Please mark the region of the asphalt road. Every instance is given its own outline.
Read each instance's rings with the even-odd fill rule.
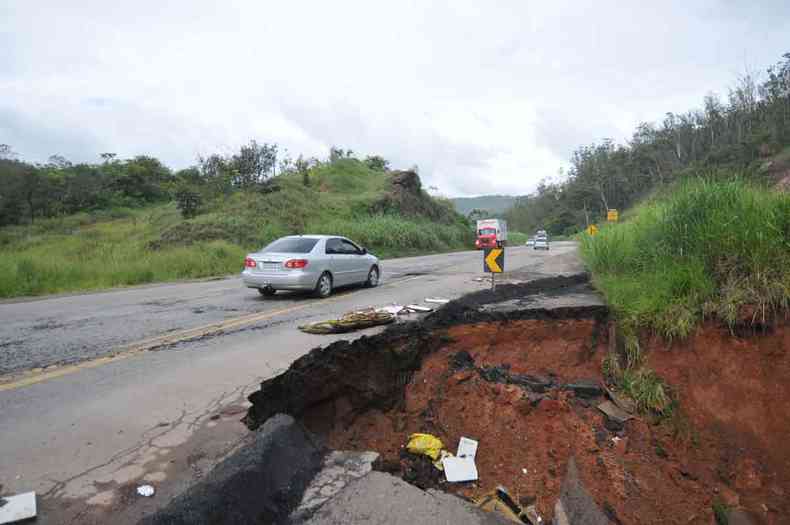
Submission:
[[[242,286],[239,278],[141,287],[99,293],[0,303],[0,481],[3,495],[33,490],[39,494],[40,523],[132,523],[190,485],[227,454],[250,438],[239,420],[246,405],[245,397],[265,378],[278,373],[310,349],[340,338],[356,337],[377,329],[340,336],[307,335],[297,330],[298,324],[331,318],[361,307],[419,303],[429,296],[453,298],[484,287],[481,252],[462,252],[383,261],[382,285],[374,289],[348,289],[324,301],[287,293],[268,300]],[[516,246],[507,250],[506,269],[531,278],[582,271],[575,243],[556,242],[549,253]],[[158,489],[153,499],[136,496],[136,485],[148,481]]]

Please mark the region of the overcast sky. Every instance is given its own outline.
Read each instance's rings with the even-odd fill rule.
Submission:
[[[353,149],[358,155],[379,154],[404,168],[417,164],[424,182],[448,196],[531,192],[543,177],[556,175],[576,146],[609,137],[624,141],[640,121],[659,121],[667,111],[682,112],[700,105],[705,94],[712,91],[722,94],[747,67],[759,73],[790,50],[790,0],[665,0],[659,3],[597,0],[428,1],[184,1],[0,0],[0,143],[10,144],[25,160],[42,161],[57,153],[75,161],[96,161],[100,152],[117,152],[122,158],[144,153],[158,157],[175,169],[193,164],[200,153],[230,152],[249,139],[278,143],[293,155],[326,157],[331,144]]]

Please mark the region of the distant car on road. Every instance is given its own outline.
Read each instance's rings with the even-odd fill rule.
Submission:
[[[265,297],[272,296],[279,290],[312,291],[317,297],[328,297],[336,287],[358,284],[373,287],[378,285],[381,273],[379,259],[357,244],[344,237],[324,235],[301,235],[280,238],[257,252],[249,254],[245,258],[242,279],[245,286],[256,289]]]
[[[534,237],[530,237],[526,242],[526,246],[528,247],[530,246],[534,246],[535,242],[535,238]]]
[[[535,250],[542,249],[549,250],[549,242],[547,237],[536,237],[534,241],[533,248]]]

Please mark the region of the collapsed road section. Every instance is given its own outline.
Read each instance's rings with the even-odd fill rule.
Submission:
[[[746,340],[730,336],[725,328],[708,322],[690,341],[673,344],[649,337],[649,364],[664,378],[673,403],[664,413],[637,412],[633,403],[607,383],[602,371],[607,356],[619,347],[615,327],[604,304],[591,289],[586,274],[543,279],[470,294],[450,303],[420,321],[395,324],[379,334],[317,348],[294,362],[286,372],[261,383],[244,422],[259,433],[287,413],[327,459],[309,463],[315,478],[254,487],[255,498],[281,503],[274,513],[284,521],[315,523],[362,523],[377,513],[410,517],[386,522],[421,523],[413,512],[420,504],[436,522],[437,504],[444,509],[443,520],[458,523],[494,523],[503,518],[527,523],[614,524],[651,523],[708,524],[729,518],[731,523],[786,523],[790,477],[790,448],[786,442],[790,387],[784,379],[790,366],[788,320]],[[474,470],[468,481],[454,482],[436,464],[465,443],[474,443]],[[350,470],[337,462],[337,454],[357,454]],[[229,491],[201,492],[197,499],[206,502],[210,495]],[[346,482],[331,473],[345,470]],[[413,439],[427,443],[421,451]]]
[[[323,437],[329,447],[336,450],[371,450],[381,455],[374,466],[423,489],[440,489],[474,499],[502,485],[526,503],[536,504],[545,517],[551,517],[567,464],[568,455],[560,441],[571,434],[561,416],[566,406],[576,399],[593,415],[596,409],[590,402],[604,393],[600,385],[600,363],[606,349],[607,309],[590,287],[585,274],[543,279],[474,293],[452,302],[421,321],[396,325],[380,334],[318,348],[294,362],[286,372],[263,383],[260,391],[253,393],[246,423],[253,430],[277,413],[287,413],[299,419],[312,433]],[[449,485],[427,457],[408,454],[403,448],[409,435],[422,432],[440,436],[445,443],[455,443],[463,436],[472,436],[481,443],[477,461],[479,479],[474,483]],[[535,426],[531,413],[548,421],[556,413],[555,429]],[[548,448],[557,459],[537,457],[547,439],[559,442]],[[554,482],[546,484],[540,480],[554,471]]]

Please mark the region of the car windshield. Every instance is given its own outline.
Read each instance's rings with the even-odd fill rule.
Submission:
[[[494,228],[483,228],[485,229],[480,229],[478,234],[481,235],[495,235],[496,233],[496,229]]]
[[[309,253],[317,243],[319,239],[311,238],[282,238],[271,243],[261,250],[261,253]]]

